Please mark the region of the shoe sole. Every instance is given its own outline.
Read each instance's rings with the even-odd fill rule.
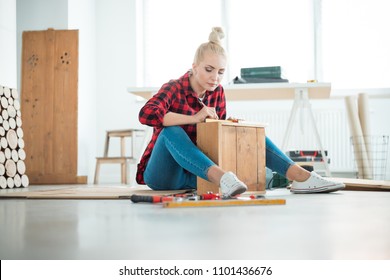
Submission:
[[[224,197],[232,197],[243,193],[248,190],[246,189],[248,188],[243,187],[241,187],[235,190],[230,194],[228,195],[224,195]]]
[[[297,194],[301,194],[320,193],[328,193],[333,192],[344,189],[346,187],[343,185],[335,185],[333,186],[329,186],[317,188],[307,189],[295,189],[291,188],[290,191],[293,193]]]

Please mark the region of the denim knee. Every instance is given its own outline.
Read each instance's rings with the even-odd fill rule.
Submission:
[[[167,126],[169,127],[164,127],[160,133],[161,136],[161,134],[168,138],[175,137],[180,137],[181,134],[182,136],[184,132],[185,135],[185,132],[183,128],[179,126]]]

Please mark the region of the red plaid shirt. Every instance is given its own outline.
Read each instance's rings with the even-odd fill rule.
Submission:
[[[188,115],[194,115],[202,109],[202,106],[196,94],[191,87],[189,79],[190,75],[190,71],[183,75],[183,76],[176,80],[172,80],[162,86],[158,92],[141,108],[139,115],[139,121],[143,124],[153,127],[153,135],[151,140],[143,154],[137,169],[136,181],[140,184],[145,184],[143,176],[146,166],[161,130],[163,129],[163,119],[166,113],[173,112]],[[202,102],[207,106],[216,108],[216,112],[221,120],[226,118],[226,102],[223,88],[220,84],[214,91],[206,91],[205,96]],[[185,131],[193,142],[196,144],[196,124],[191,124],[181,126]]]

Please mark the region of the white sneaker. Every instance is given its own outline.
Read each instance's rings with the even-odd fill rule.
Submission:
[[[221,177],[220,184],[223,198],[224,197],[231,197],[242,193],[248,190],[246,184],[239,180],[235,174],[231,172],[227,172]]]
[[[293,193],[323,193],[332,192],[343,189],[345,188],[345,184],[328,180],[322,177],[313,171],[312,170],[310,178],[303,182],[301,182],[293,181],[290,190]]]

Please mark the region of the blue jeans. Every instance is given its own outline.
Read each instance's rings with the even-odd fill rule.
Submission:
[[[163,129],[159,135],[144,173],[144,179],[146,184],[153,190],[168,190],[191,189],[196,189],[197,176],[207,180],[207,173],[210,167],[216,164],[207,157],[191,140],[183,129],[178,126],[171,126]],[[295,163],[289,158],[266,136],[266,166],[270,169],[284,176],[285,176],[288,168]]]

